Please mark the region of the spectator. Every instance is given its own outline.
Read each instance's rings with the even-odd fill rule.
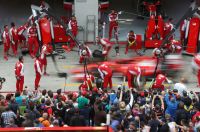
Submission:
[[[15,121],[12,117],[9,121],[9,125],[4,126],[7,128],[14,128],[18,127],[15,123]]]
[[[129,125],[128,129],[126,129],[126,132],[137,132],[137,128],[135,126],[134,122],[130,122]]]
[[[32,120],[28,119],[26,120],[22,123],[22,127],[34,127],[34,124]]]
[[[1,116],[2,122],[2,127],[4,127],[8,125],[9,125],[10,121],[11,118],[16,119],[17,119],[17,117],[15,113],[9,108],[11,107],[6,107],[5,109],[5,113],[4,111]]]
[[[183,91],[187,91],[187,88],[185,84],[186,83],[186,79],[185,78],[181,78],[180,81],[181,82],[175,83],[174,88],[175,90],[176,88],[178,90],[178,94],[181,96],[183,96]]]
[[[181,102],[180,101],[179,106],[176,112],[175,116],[175,120],[178,125],[180,125],[182,119],[183,121],[183,119],[188,120],[189,119],[187,111],[184,109],[184,104],[185,103]]]
[[[83,91],[81,96],[77,98],[78,106],[79,109],[81,109],[85,107],[85,106],[89,104],[89,100],[85,97],[87,94],[87,92],[85,91]]]
[[[12,97],[8,106],[9,106],[12,111],[17,115],[19,108],[19,106],[16,102],[15,98],[13,97]]]
[[[38,120],[40,119],[36,119],[34,123],[34,127],[44,127],[44,125]]]
[[[5,100],[3,99],[1,99],[0,104],[0,117],[2,113],[5,112],[6,105],[5,104]]]
[[[71,119],[75,114],[75,109],[72,104],[68,103],[67,105],[66,103],[66,108],[65,112],[64,121],[67,125],[70,125],[70,121]],[[76,109],[78,109],[77,107]]]
[[[101,103],[98,107],[98,109],[95,113],[94,120],[95,126],[101,126],[101,123],[105,123],[106,125],[106,113],[103,109],[103,107]]]
[[[48,119],[49,118],[48,113],[43,113],[42,117],[39,118],[40,123],[43,124],[44,127],[49,127],[50,125],[50,123]]]
[[[150,127],[150,132],[154,132],[158,131],[158,127],[161,125],[161,121],[159,120],[158,119],[155,113],[152,113],[151,116],[151,121],[150,119],[148,123]]]
[[[23,100],[22,96],[21,96],[19,91],[18,90],[15,94],[15,98],[16,102],[19,106],[22,105],[22,98]]]
[[[168,92],[165,96],[165,101],[167,105],[167,107],[165,113],[166,114],[170,114],[173,119],[175,117],[175,113],[177,109],[178,101],[177,103],[176,98],[174,94],[172,94],[172,96],[169,100],[169,95]]]
[[[71,117],[70,124],[70,126],[86,126],[86,123],[84,117],[79,114],[79,110],[77,108],[75,111],[75,115]]]
[[[54,120],[50,126],[51,127],[59,127],[59,121],[58,120]]]

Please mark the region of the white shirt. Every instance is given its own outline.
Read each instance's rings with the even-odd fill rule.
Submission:
[[[186,86],[182,83],[177,83],[174,85],[174,89],[177,89],[179,94],[181,95],[179,96],[183,96],[183,91],[187,91],[187,90]]]

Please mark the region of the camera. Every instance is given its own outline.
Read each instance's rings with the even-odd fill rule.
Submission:
[[[0,78],[0,82],[1,84],[5,82],[7,80],[5,78],[1,77]]]

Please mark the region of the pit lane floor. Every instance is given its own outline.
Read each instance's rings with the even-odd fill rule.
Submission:
[[[23,24],[31,14],[30,5],[31,3],[35,3],[39,4],[39,1],[33,0],[28,1],[24,0],[9,1],[5,0],[0,0],[0,26],[2,30],[3,25],[8,24],[13,21],[16,22],[16,25],[19,26]],[[48,66],[47,71],[51,76],[43,76],[40,83],[41,87],[40,89],[44,89],[51,90],[55,91],[60,88],[71,91],[77,91],[79,84],[72,81],[72,77],[69,74],[65,82],[65,78],[58,78],[54,65],[50,57],[48,57]],[[9,57],[8,61],[3,61],[3,47],[4,46],[0,45],[0,77],[5,77],[6,81],[3,85],[2,91],[15,91],[15,83],[16,81],[14,73],[14,68],[17,58],[13,57]],[[129,14],[124,14],[119,16],[119,19],[132,19],[132,21],[123,21],[119,22],[120,28],[119,40],[125,40],[127,33],[130,29],[135,31],[135,33],[140,34],[144,34],[145,29],[146,27],[147,19],[142,20],[138,19],[134,16]],[[165,3],[165,8],[167,13],[169,17],[174,17],[174,23],[176,23],[188,8],[190,4],[190,0],[166,0]],[[189,83],[187,85],[188,89],[195,91],[200,91],[200,88],[196,88],[197,82],[196,76],[192,72],[191,66],[190,64],[191,60],[191,56],[184,56],[185,63],[184,68],[185,69],[180,76],[172,80],[177,81],[183,76],[187,78]],[[61,72],[65,72],[69,73],[69,71],[78,66],[79,57],[77,52],[71,52],[67,54],[63,54],[67,57],[63,60],[56,59]],[[33,63],[35,62],[27,55],[24,57],[25,61],[24,63],[25,67],[25,85],[30,89],[34,89],[34,80],[35,76]],[[123,10],[127,12],[135,12],[135,4],[136,0],[132,3],[133,7],[127,0],[126,2],[119,0],[113,0],[112,3],[111,8],[115,9],[118,11]],[[56,2],[57,3],[51,7],[54,8],[56,15],[65,15],[66,12],[62,10],[62,1]],[[128,55],[124,55],[124,48],[120,48],[120,58],[125,58],[137,55],[134,53],[129,53]],[[121,83],[118,78],[113,78],[113,82],[115,87]],[[113,48],[109,57],[111,59],[116,59],[115,52]],[[153,50],[147,50],[145,54],[149,56]],[[92,50],[99,48],[94,45],[91,45]],[[176,38],[179,38],[178,30],[176,33]],[[123,5],[124,9],[120,6]]]

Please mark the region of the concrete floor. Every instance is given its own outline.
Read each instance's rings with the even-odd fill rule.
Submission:
[[[26,19],[31,14],[29,6],[32,1],[38,3],[38,1],[34,1],[18,0],[12,1],[0,0],[0,28],[5,24],[9,24],[11,21],[15,21],[17,25],[23,24]],[[79,85],[78,83],[72,81],[72,78],[70,74],[68,74],[68,77],[65,83],[65,78],[57,78],[57,72],[54,67],[54,65],[50,57],[48,57],[48,67],[47,71],[51,75],[42,77],[41,82],[41,89],[44,89],[56,91],[56,89],[61,88],[71,91],[76,91]],[[4,61],[2,56],[0,56],[0,76],[6,78],[6,82],[4,83],[2,91],[15,91],[15,83],[14,68],[17,58],[13,57],[9,57],[9,61]],[[144,30],[146,26],[147,20],[141,20],[132,15],[125,14],[120,16],[120,19],[129,18],[135,20],[132,22],[126,22],[128,23],[122,22],[120,24],[120,40],[125,40],[127,33],[130,29],[134,29],[137,34],[144,34]],[[187,9],[190,4],[189,0],[168,0],[165,2],[165,6],[168,16],[169,16],[174,18],[174,22],[177,22],[178,20],[183,14]],[[77,52],[73,51],[65,55],[67,59],[60,60],[56,57],[59,68],[61,72],[65,72],[69,73],[72,69],[78,67],[78,61],[79,57]],[[30,89],[34,89],[34,77],[35,77],[33,64],[33,60],[28,55],[24,57],[25,59],[24,66],[25,64],[25,85]],[[200,91],[200,90],[196,88],[197,83],[196,76],[192,74],[190,65],[191,57],[183,56],[185,61],[185,69],[181,76],[185,76],[189,81],[187,85],[189,89],[196,91]],[[127,2],[122,6],[127,8],[122,9],[120,5],[123,5],[119,2],[123,2],[120,0],[112,0],[111,3],[116,2],[110,7],[117,10],[124,10],[128,12],[134,12],[135,4],[136,0],[130,5],[131,0],[127,0]],[[60,15],[64,15],[64,11],[62,9],[62,5],[61,1],[58,1],[58,4],[54,4],[53,7],[56,11],[55,12]],[[135,53],[131,53],[127,55],[124,55],[124,48],[120,48],[120,58],[125,58],[137,55]],[[110,59],[116,59],[114,50],[112,50],[110,55]],[[113,80],[116,85],[121,83],[118,79],[114,78]],[[0,45],[0,54],[3,55],[3,47],[4,46]],[[94,45],[91,45],[92,50],[99,48]],[[150,55],[152,50],[147,50],[146,55]],[[178,31],[176,37],[179,37]],[[177,81],[179,78],[174,79]]]

